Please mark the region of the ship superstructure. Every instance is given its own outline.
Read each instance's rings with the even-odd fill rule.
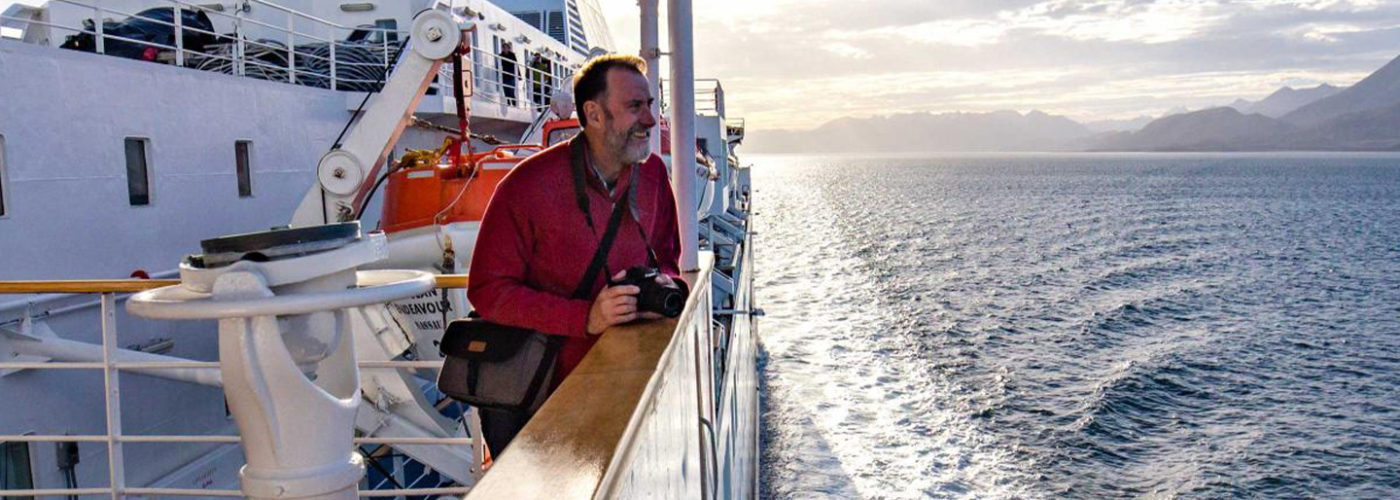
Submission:
[[[0,24],[21,30],[19,40],[0,40],[0,188],[0,280],[155,278],[144,282],[32,283],[0,295],[0,396],[33,404],[0,413],[0,487],[18,495],[231,496],[231,492],[280,497],[261,487],[291,480],[252,473],[246,415],[249,396],[232,396],[226,329],[205,314],[145,312],[141,315],[186,321],[150,321],[128,314],[130,293],[162,285],[194,286],[201,279],[174,266],[213,236],[357,219],[368,230],[377,224],[384,196],[374,197],[375,182],[406,149],[436,149],[470,121],[470,138],[453,150],[482,168],[507,168],[524,156],[509,143],[547,144],[552,101],[587,55],[610,48],[595,2],[270,2],[255,0],[201,4],[172,1],[54,2],[42,7],[11,7]],[[672,134],[701,140],[676,140],[675,157],[697,160],[672,164],[682,202],[700,207],[689,223],[697,242],[688,256],[702,289],[680,322],[659,334],[664,351],[649,353],[654,364],[627,398],[609,404],[633,410],[607,429],[618,433],[594,490],[624,493],[657,458],[632,450],[681,445],[696,473],[661,479],[709,497],[751,497],[756,476],[756,398],[747,173],[730,151],[742,137],[742,124],[724,120],[722,91],[715,82],[710,105],[696,111],[688,98],[675,101]],[[339,244],[366,253],[352,260],[362,288],[375,290],[374,276],[412,277],[416,284],[367,303],[337,303],[341,340],[290,340],[303,320],[274,304],[260,312],[280,318],[242,335],[281,335],[288,348],[327,345],[332,349],[294,363],[313,384],[351,406],[355,456],[366,465],[359,489],[395,489],[400,497],[465,493],[491,464],[470,409],[442,398],[431,384],[442,357],[433,345],[445,323],[469,308],[461,289],[475,234],[473,221],[443,222]],[[417,81],[418,92],[355,182],[362,195],[336,206],[333,195],[337,172],[321,153],[352,150],[374,124],[371,118]],[[420,49],[457,26],[469,56],[454,66]],[[507,454],[495,484],[551,484]],[[670,425],[694,429],[693,438],[665,444],[666,428],[650,423],[670,411]],[[301,273],[276,266],[280,257],[266,256],[266,279]],[[451,20],[432,31],[420,24],[424,9]],[[575,414],[579,408],[551,400],[541,414]],[[297,210],[319,195],[318,221]],[[431,60],[424,73],[404,72],[415,57]],[[683,73],[678,95],[693,95],[693,76]],[[656,21],[656,2],[643,2],[643,18]],[[516,51],[514,65],[501,58],[506,42]],[[306,292],[269,285],[274,294]],[[343,267],[321,267],[346,279]],[[585,389],[560,390],[565,400]],[[344,380],[358,380],[347,394]]]

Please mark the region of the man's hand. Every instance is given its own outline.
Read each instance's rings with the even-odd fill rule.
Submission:
[[[596,298],[589,311],[586,330],[589,334],[598,335],[611,326],[626,323],[639,318],[637,307],[637,294],[641,291],[638,287],[630,285],[606,286]],[[615,281],[624,277],[626,271],[621,271],[611,278]]]
[[[673,287],[675,286],[674,281],[670,276],[663,273],[658,273],[655,279],[656,282],[664,286]],[[639,312],[641,318],[651,320],[662,319],[666,317],[656,312],[646,311]]]
[[[639,318],[652,320],[665,318],[660,313],[637,310],[637,297],[641,288],[631,285],[605,287],[596,298],[589,312],[586,330],[588,334],[598,335],[611,326],[627,323]],[[656,278],[657,283],[667,286],[675,286],[672,278],[665,274],[658,274]],[[621,280],[625,275],[625,269],[613,276],[612,281]]]

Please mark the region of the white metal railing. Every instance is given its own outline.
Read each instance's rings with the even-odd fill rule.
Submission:
[[[133,12],[111,8],[95,1],[52,0],[56,2],[93,10],[91,27],[65,25],[50,21],[0,15],[0,20],[16,25],[45,27],[72,34],[62,46],[102,54],[122,55],[201,70],[322,88],[352,91],[376,91],[382,88],[408,35],[408,31],[367,26],[349,27],[263,0],[241,0],[230,12],[180,0],[161,0],[171,11],[171,21],[141,14],[151,11]],[[503,70],[504,57],[494,51],[473,45],[473,88],[482,90],[480,99],[536,113],[549,105],[553,91],[567,85],[572,71],[555,59],[544,57],[546,70],[532,66],[533,57],[517,57],[514,71]],[[171,44],[136,39],[105,32],[107,15],[143,20],[171,28]],[[204,14],[212,27],[214,18],[232,23],[231,35],[186,24],[185,13]],[[284,14],[281,24],[245,16],[244,4],[256,4]],[[443,76],[433,86],[438,92],[452,93],[450,67],[444,67]],[[253,38],[250,33],[260,31],[273,34],[273,38]],[[354,41],[347,39],[353,35],[361,37]]]
[[[236,6],[233,14],[179,0],[162,0],[171,10],[171,21],[151,16],[150,9],[137,13],[110,8],[99,3],[70,0],[53,0],[54,2],[92,9],[91,27],[78,27],[33,19],[0,16],[2,20],[24,25],[36,25],[73,33],[64,43],[64,47],[109,54],[109,41],[121,42],[143,49],[154,49],[149,60],[210,71],[340,90],[377,90],[382,85],[407,32],[367,26],[348,27],[261,0],[242,0],[246,3],[258,4],[283,13],[285,22],[278,25],[246,16],[241,6]],[[105,33],[107,13],[170,27],[172,41],[168,44]],[[186,25],[183,13],[203,14],[212,21],[216,18],[231,22],[235,29],[229,36],[211,30]],[[253,39],[246,33],[256,27],[275,33],[283,40]],[[352,41],[339,39],[336,34],[352,35],[357,31],[369,35],[367,40]],[[298,19],[316,31],[327,33],[324,37],[297,29]],[[185,46],[191,37],[201,41],[197,47]]]
[[[751,498],[757,494],[758,435],[757,356],[752,291],[750,233],[746,230],[733,258],[738,261],[732,275],[739,281],[736,293],[729,296],[741,310],[715,310],[717,290],[710,283],[723,272],[718,267],[718,255],[708,253],[700,258],[702,278],[697,281],[675,333],[634,410],[594,498],[647,498],[659,496],[681,498]]]
[[[532,63],[533,57],[528,60],[524,57],[517,56],[513,61],[496,52],[483,50],[479,47],[473,46],[474,70],[476,89],[485,93],[484,98],[489,101],[509,107],[518,107],[538,111],[548,106],[555,90],[568,87],[572,72],[553,63],[549,63],[550,69],[546,70],[535,67]],[[505,70],[506,62],[515,65],[514,71]]]
[[[693,286],[685,310],[678,319],[675,332],[640,398],[595,494],[595,498],[634,498],[665,492],[664,496],[680,498],[713,498],[718,469],[714,429],[715,415],[715,381],[714,331],[711,327],[713,303],[711,275],[714,271],[714,257],[702,257],[700,277]]]
[[[736,135],[734,134],[742,135],[745,128],[745,119],[741,117],[733,118],[726,119],[725,124],[729,135]]]
[[[219,362],[179,361],[117,362],[116,311],[120,293],[114,292],[99,293],[102,361],[0,362],[0,370],[101,370],[103,374],[106,434],[68,435],[40,434],[0,435],[0,442],[83,442],[106,443],[109,482],[107,487],[79,488],[64,488],[0,489],[0,498],[44,496],[108,495],[115,500],[130,495],[217,497],[241,497],[243,492],[236,490],[130,487],[126,486],[122,445],[129,443],[207,443],[230,444],[242,443],[238,435],[127,435],[122,431],[119,372],[133,370],[220,370]],[[460,495],[470,492],[470,487],[414,487],[432,472],[425,464],[422,473],[405,488],[383,488],[385,480],[357,493],[361,497]],[[377,437],[357,437],[352,440],[355,445],[447,445],[470,446],[474,444],[473,438]],[[440,371],[443,361],[358,361],[357,366],[366,370],[430,369]]]
[[[695,96],[694,101],[696,114],[711,114],[722,117],[726,116],[725,97],[721,82],[717,79],[709,78],[696,78],[695,83]],[[662,79],[660,86],[663,109],[669,109],[666,105],[669,101],[670,95],[669,85],[666,84],[667,79]]]

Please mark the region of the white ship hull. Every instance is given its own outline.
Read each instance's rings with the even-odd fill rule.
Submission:
[[[363,94],[215,73],[0,39],[0,179],[4,202],[0,223],[0,280],[117,279],[135,276],[174,278],[176,262],[198,252],[200,239],[285,225],[315,179],[317,159],[334,145]],[[116,469],[125,488],[165,488],[168,495],[200,496],[198,491],[237,491],[244,454],[228,437],[238,433],[213,369],[122,370],[119,397],[103,369],[0,369],[0,400],[25,403],[0,412],[0,435],[78,436],[78,464],[65,468],[51,440],[24,443],[29,480],[18,489],[103,492],[113,483]],[[600,490],[617,497],[644,496],[660,491],[698,492],[714,498],[748,498],[756,494],[757,436],[756,340],[752,312],[748,241],[741,233],[728,249],[716,249],[721,267],[702,307],[689,321],[704,326],[705,344],[694,327],[679,328],[649,390],[625,424],[627,438],[617,443]],[[131,351],[212,363],[218,360],[218,332],[211,321],[160,322],[135,318],[117,306],[106,329],[99,300],[122,305],[126,294],[0,295],[0,363],[102,362],[104,335]],[[415,408],[431,407],[417,387],[426,381],[400,375],[364,379],[366,401],[357,423],[362,433],[460,440],[471,426],[417,410],[395,415],[383,400],[419,399]],[[371,473],[381,482],[390,477],[404,486],[471,485],[479,477],[480,445],[458,444],[447,454],[430,444],[396,446],[405,455],[384,461],[392,471]],[[506,105],[499,80],[481,80],[472,101],[474,129],[512,139],[534,119],[525,101]],[[441,360],[432,342],[439,324],[357,339],[361,362],[398,359]],[[719,169],[726,175],[694,195],[716,219],[723,213],[747,233],[747,208],[733,204],[747,189],[747,173],[732,165],[725,146]],[[421,235],[402,234],[391,243],[390,259],[373,267],[407,267],[432,271],[439,262]],[[126,145],[128,138],[144,141],[149,203],[133,206]],[[121,464],[111,464],[110,408],[120,408],[120,429],[125,436],[183,436],[181,442],[128,442],[119,445]],[[430,95],[416,107],[420,119],[455,128],[451,96]],[[420,126],[406,129],[394,149],[437,147],[447,134],[435,127]],[[251,194],[240,193],[235,143],[249,144]],[[713,329],[712,309],[725,309],[722,350],[705,357],[695,346],[722,341]],[[701,135],[713,145],[727,141],[721,117],[712,124],[702,117]],[[412,313],[380,307],[372,314],[387,322],[413,322]],[[453,473],[418,477],[417,463],[454,464]],[[683,459],[640,451],[655,446],[682,446],[688,451]],[[467,310],[463,292],[446,291],[455,312]],[[676,375],[702,371],[720,376],[712,383]],[[473,226],[458,227],[460,249],[475,236]],[[499,16],[501,9],[483,2],[472,6]],[[477,72],[494,67],[494,61],[477,59]],[[61,338],[64,342],[37,343],[32,336]],[[724,240],[707,227],[709,242]],[[471,253],[457,255],[463,269]],[[707,418],[684,420],[698,411]],[[713,402],[696,406],[696,397]]]

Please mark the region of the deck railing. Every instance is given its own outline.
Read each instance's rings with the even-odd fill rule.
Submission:
[[[708,78],[696,78],[695,83],[695,113],[703,115],[712,115],[726,117],[725,94],[721,83],[718,79]],[[670,87],[667,83],[668,80],[663,78],[660,83],[661,93],[661,100],[662,104],[670,102]]]
[[[119,372],[136,370],[219,370],[219,362],[187,361],[123,362],[116,360],[118,351],[116,314],[119,295],[178,284],[177,280],[131,280],[0,281],[0,294],[99,294],[102,360],[95,362],[63,361],[29,362],[0,362],[0,370],[101,370],[103,374],[106,433],[86,435],[0,435],[0,442],[34,443],[39,442],[89,442],[106,444],[109,482],[105,488],[0,489],[0,498],[48,496],[107,495],[116,500],[129,495],[215,497],[240,497],[244,494],[238,490],[132,487],[127,486],[123,465],[123,445],[129,443],[241,443],[240,435],[127,435],[122,430]],[[472,446],[473,438],[356,437],[354,445],[449,445]],[[390,497],[460,495],[470,491],[470,487],[446,487],[360,490],[359,497]],[[442,361],[359,361],[358,366],[365,370],[402,369],[441,369]],[[436,277],[437,288],[466,288],[467,275],[440,275]]]
[[[91,26],[72,26],[44,20],[0,15],[0,20],[9,26],[44,27],[54,32],[50,37],[90,41],[91,47],[79,43],[72,47],[105,55],[122,45],[151,50],[151,60],[189,68],[286,83],[348,91],[377,91],[383,86],[408,36],[408,31],[366,26],[348,27],[264,0],[242,0],[282,13],[281,23],[256,19],[247,15],[239,3],[228,13],[223,8],[177,0],[162,0],[169,8],[173,19],[169,21],[135,12],[112,8],[97,1],[55,0],[51,1],[92,10]],[[476,98],[506,106],[538,112],[549,105],[552,92],[566,85],[573,70],[551,59],[549,71],[533,68],[522,51],[513,74],[502,71],[502,57],[496,51],[473,45],[473,88],[480,90]],[[105,32],[105,20],[113,15],[170,27],[173,36],[170,44],[125,37]],[[203,13],[213,19],[233,24],[234,33],[224,34],[186,24],[182,12]],[[447,96],[453,92],[450,65],[446,65],[433,89]],[[272,38],[253,38],[253,32],[271,33]],[[187,39],[203,40],[196,46],[187,46]]]
[[[699,271],[691,275],[691,294],[681,315],[677,319],[614,327],[605,332],[577,367],[513,441],[511,447],[473,489],[468,499],[518,498],[591,499],[638,498],[751,498],[755,496],[757,435],[756,343],[753,336],[751,315],[741,319],[735,311],[715,311],[712,279],[716,272],[714,254],[701,253]],[[716,316],[735,315],[733,322],[742,328],[716,328]],[[741,299],[747,301],[750,288],[746,276]]]

